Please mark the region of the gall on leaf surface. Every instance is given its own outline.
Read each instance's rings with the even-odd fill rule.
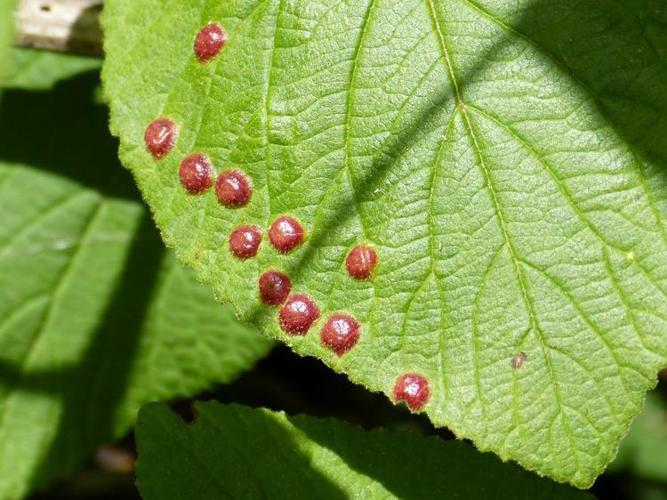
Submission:
[[[667,43],[665,6],[650,0],[528,0],[522,3],[499,0],[242,0],[201,4],[183,1],[110,0],[105,3],[106,53],[104,76],[113,132],[121,138],[121,160],[131,169],[168,245],[246,319],[255,322],[266,335],[286,342],[300,354],[316,356],[357,383],[391,396],[397,376],[418,372],[429,381],[430,397],[422,409],[435,424],[540,474],[587,488],[614,457],[619,443],[667,359],[667,183]],[[178,161],[196,150],[208,154],[218,170],[239,169],[251,179],[254,193],[249,205],[232,210],[220,205],[213,193],[191,197],[178,186]],[[263,305],[256,288],[259,277],[268,269],[279,269],[292,279],[293,293],[310,295],[322,313],[307,335],[290,336],[281,331],[276,308]],[[296,218],[304,228],[304,242],[285,255],[264,244],[255,258],[241,261],[230,256],[226,242],[233,228],[245,223],[267,230],[281,214]],[[322,320],[341,310],[357,319],[365,334],[342,358],[319,342]],[[179,141],[168,158],[155,162],[142,144],[144,127],[159,116],[171,116],[181,125]],[[225,49],[205,65],[192,54],[193,41],[205,22],[218,22],[227,35]],[[346,255],[358,244],[371,245],[379,261],[369,280],[354,280],[345,270]],[[514,370],[511,361],[524,352],[523,366]]]

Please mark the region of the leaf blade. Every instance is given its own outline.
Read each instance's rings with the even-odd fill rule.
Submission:
[[[199,10],[178,6],[188,24],[174,31],[163,18],[157,27],[150,21],[157,4],[146,1],[141,9],[119,0],[108,4],[106,86],[112,106],[112,131],[120,136],[122,161],[132,169],[169,246],[245,318],[255,320],[266,334],[284,341],[301,354],[315,355],[356,382],[388,395],[401,372],[421,371],[431,380],[433,391],[426,412],[434,423],[524,466],[582,487],[589,486],[611,459],[667,354],[664,338],[665,240],[664,134],[654,132],[639,112],[624,117],[622,91],[636,98],[645,88],[654,107],[662,110],[667,103],[664,68],[650,57],[633,58],[649,44],[665,47],[636,17],[662,11],[648,0],[633,11],[614,4],[580,6],[569,0],[514,6],[503,2],[460,0],[395,2],[347,1],[333,6],[319,2],[238,2]],[[313,294],[325,316],[342,310],[361,321],[365,333],[355,349],[340,359],[320,346],[316,330],[304,338],[287,338],[280,330],[274,314],[257,303],[257,276],[268,267],[287,270],[299,290]],[[220,168],[241,167],[253,178],[255,201],[240,214],[224,212],[210,195],[191,200],[182,194],[175,174],[180,157],[203,148]],[[264,247],[256,261],[240,264],[226,254],[223,236],[241,222],[265,227],[282,212],[303,220],[309,237],[303,248],[285,258]],[[142,149],[142,127],[165,112],[181,121],[184,134],[172,157],[156,165]],[[203,19],[217,19],[229,31],[229,42],[218,61],[203,67],[192,61],[191,42]],[[352,245],[372,242],[381,257],[376,276],[369,282],[352,282],[345,274],[343,261]],[[145,39],[133,52],[122,50],[117,19],[133,18],[134,32]],[[169,62],[152,54],[152,45],[167,37],[173,49]],[[143,69],[141,80],[127,79],[121,69],[136,62]],[[615,54],[613,72],[607,65],[606,50]],[[639,124],[650,141],[629,130]],[[229,286],[231,275],[248,287]],[[520,369],[511,369],[517,355],[523,360]]]
[[[142,495],[148,500],[160,498],[202,498],[253,497],[265,495],[310,496],[333,498],[423,498],[427,496],[459,496],[463,498],[505,498],[509,495],[514,498],[589,498],[588,494],[535,476],[511,464],[506,464],[489,454],[481,455],[464,443],[405,433],[381,430],[365,431],[334,419],[323,420],[302,416],[291,417],[267,410],[212,403],[196,403],[196,421],[187,424],[166,405],[149,405],[141,409],[138,426],[138,443],[137,482]]]

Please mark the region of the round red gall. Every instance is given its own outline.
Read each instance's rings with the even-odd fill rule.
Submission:
[[[160,159],[167,155],[173,148],[176,142],[178,131],[174,122],[167,118],[159,118],[149,124],[145,131],[144,138],[145,144],[147,149],[155,159]]]
[[[238,258],[244,260],[257,256],[262,239],[262,232],[258,227],[250,225],[242,225],[237,228],[231,233],[229,241],[230,251]]]
[[[397,378],[393,391],[393,395],[396,402],[404,402],[412,411],[420,411],[428,401],[430,396],[430,388],[427,379],[421,375],[414,373],[406,373]]]
[[[284,303],[291,292],[292,285],[289,277],[283,273],[276,271],[267,271],[260,276],[259,283],[259,291],[262,302],[267,305],[276,306]]]
[[[216,195],[221,204],[229,208],[237,208],[242,207],[248,204],[252,196],[252,187],[249,178],[243,173],[238,170],[230,170],[224,172],[218,176],[216,183]]]
[[[305,335],[314,323],[319,319],[320,313],[319,309],[313,299],[306,295],[302,294],[298,294],[290,297],[280,311],[279,316],[279,323],[282,330],[289,335]]]
[[[183,160],[180,166],[179,173],[180,181],[183,187],[191,194],[201,194],[212,186],[214,173],[213,168],[210,161],[206,155],[196,153],[190,155]]]
[[[221,52],[227,41],[227,36],[223,28],[217,23],[209,23],[200,30],[196,37],[194,44],[194,50],[196,58],[200,63],[205,63],[213,59]]]
[[[322,344],[335,352],[338,356],[342,356],[357,344],[361,331],[361,326],[353,317],[343,314],[334,314],[326,322],[321,331],[321,340]]]
[[[279,217],[274,221],[269,230],[269,239],[273,247],[280,253],[285,254],[290,252],[302,244],[304,240],[305,233],[299,221],[292,217],[283,215]]]
[[[369,245],[362,244],[353,248],[348,255],[346,259],[346,267],[348,272],[351,277],[357,280],[367,280],[371,278],[378,261],[377,252]]]

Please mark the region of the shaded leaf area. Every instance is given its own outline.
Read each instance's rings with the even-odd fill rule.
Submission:
[[[589,495],[535,476],[512,464],[506,464],[490,454],[480,454],[464,443],[417,436],[413,434],[380,430],[368,432],[333,419],[321,420],[302,416],[292,417],[262,409],[251,409],[243,406],[197,403],[195,407],[195,422],[187,424],[166,405],[154,404],[141,409],[137,427],[138,459],[137,466],[138,486],[145,500],[278,497],[283,498],[522,498],[590,498]]]
[[[667,500],[667,463],[664,458],[667,454],[667,385],[663,376],[661,380],[656,390],[648,393],[643,411],[633,423],[627,436],[623,439],[617,456],[605,473],[596,482],[592,490],[597,498],[618,498],[632,500]]]
[[[89,72],[61,82],[50,92],[5,91],[0,116],[0,316],[0,499],[15,499],[80,466],[100,443],[121,437],[135,421],[138,407],[146,402],[196,394],[214,383],[230,381],[268,352],[271,344],[251,328],[238,324],[232,311],[214,301],[209,289],[199,284],[165,249],[126,172],[118,165],[115,141],[108,136],[106,109],[95,101],[99,84],[97,72]]]
[[[667,164],[667,6],[660,0],[340,0],[239,0],[221,3],[144,0],[108,0],[105,7],[106,43],[105,84],[112,111],[112,131],[121,138],[121,159],[132,170],[168,245],[245,318],[256,322],[267,335],[284,341],[300,354],[313,355],[372,390],[390,394],[399,374],[418,371],[431,381],[431,398],[424,410],[434,422],[488,450],[559,480],[587,488],[613,458],[620,440],[667,359],[667,193],[665,171]],[[309,293],[321,307],[321,321],[304,337],[289,337],[280,330],[276,311],[257,302],[258,275],[271,267],[290,273],[296,291]],[[223,209],[212,191],[195,198],[179,186],[178,166],[193,151],[209,155],[217,171],[239,167],[251,177],[255,194],[247,208]],[[265,229],[282,213],[298,217],[306,228],[306,244],[286,257],[264,244],[255,260],[240,262],[230,255],[226,239],[238,224],[254,224]],[[363,325],[359,344],[341,359],[321,345],[318,332],[323,320],[339,310],[351,314]],[[181,126],[179,140],[170,155],[156,163],[143,145],[144,128],[159,116],[169,116]],[[192,48],[198,30],[211,19],[223,25],[230,39],[219,57],[206,65],[196,62]],[[373,280],[358,283],[345,274],[344,258],[354,245],[364,242],[374,245],[380,260]]]

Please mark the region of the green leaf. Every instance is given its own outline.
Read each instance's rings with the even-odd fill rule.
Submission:
[[[479,454],[466,443],[385,430],[366,431],[334,419],[323,420],[302,416],[288,417],[268,410],[213,403],[195,403],[195,423],[187,424],[165,404],[151,404],[141,409],[137,426],[138,459],[137,464],[137,483],[144,500],[235,498],[412,498],[557,499],[590,497],[586,494],[533,475],[512,464],[503,463],[491,454]]]
[[[0,86],[11,71],[11,65],[10,48],[14,34],[14,21],[13,12],[16,4],[16,0],[4,0],[0,5]]]
[[[85,72],[99,69],[102,63],[101,59],[49,52],[41,50],[15,48],[10,51],[10,58],[12,62],[10,73],[1,84],[6,88],[18,88],[34,90],[48,90],[60,81]]]
[[[146,402],[196,394],[216,383],[230,381],[265,354],[271,345],[253,329],[237,324],[231,309],[215,302],[208,287],[202,285],[166,251],[127,174],[116,162],[116,143],[108,135],[105,107],[92,102],[99,76],[90,72],[58,85],[53,92],[6,91],[0,113],[0,297],[0,499],[19,499],[32,489],[81,466],[99,444],[122,436],[134,424],[138,408]]]
[[[223,2],[110,0],[105,3],[105,88],[112,107],[111,128],[121,139],[121,160],[131,169],[168,245],[246,319],[254,321],[267,336],[283,340],[300,354],[317,356],[358,384],[389,394],[402,372],[420,372],[430,381],[431,397],[424,410],[435,424],[549,477],[586,488],[614,457],[620,440],[667,359],[667,184],[667,6],[658,0],[528,0],[521,2],[496,0],[238,0]],[[281,331],[275,310],[258,302],[257,279],[269,267],[290,273],[295,291],[309,293],[319,305],[322,319],[307,336],[291,337]],[[201,196],[188,195],[179,183],[179,163],[193,151],[208,154],[217,172],[238,167],[252,179],[255,193],[248,207],[232,210],[220,206],[212,189]],[[256,259],[240,262],[231,256],[226,240],[237,224],[254,224],[266,230],[280,213],[298,217],[308,236],[302,248],[281,256],[265,240]],[[359,345],[340,358],[319,343],[322,321],[338,310],[354,315],[363,327]],[[154,161],[142,141],[147,125],[160,116],[171,117],[181,128],[176,146],[165,159]],[[346,275],[344,261],[352,246],[365,242],[375,246],[380,260],[373,280],[358,283]],[[207,65],[196,61],[192,43],[203,24],[219,21],[229,36],[223,52]]]
[[[667,483],[667,464],[665,460],[667,456],[667,405],[664,398],[658,393],[649,393],[643,411],[633,424],[628,435],[623,441],[615,461],[610,465],[610,470],[615,471],[629,470],[636,476],[645,479]]]

